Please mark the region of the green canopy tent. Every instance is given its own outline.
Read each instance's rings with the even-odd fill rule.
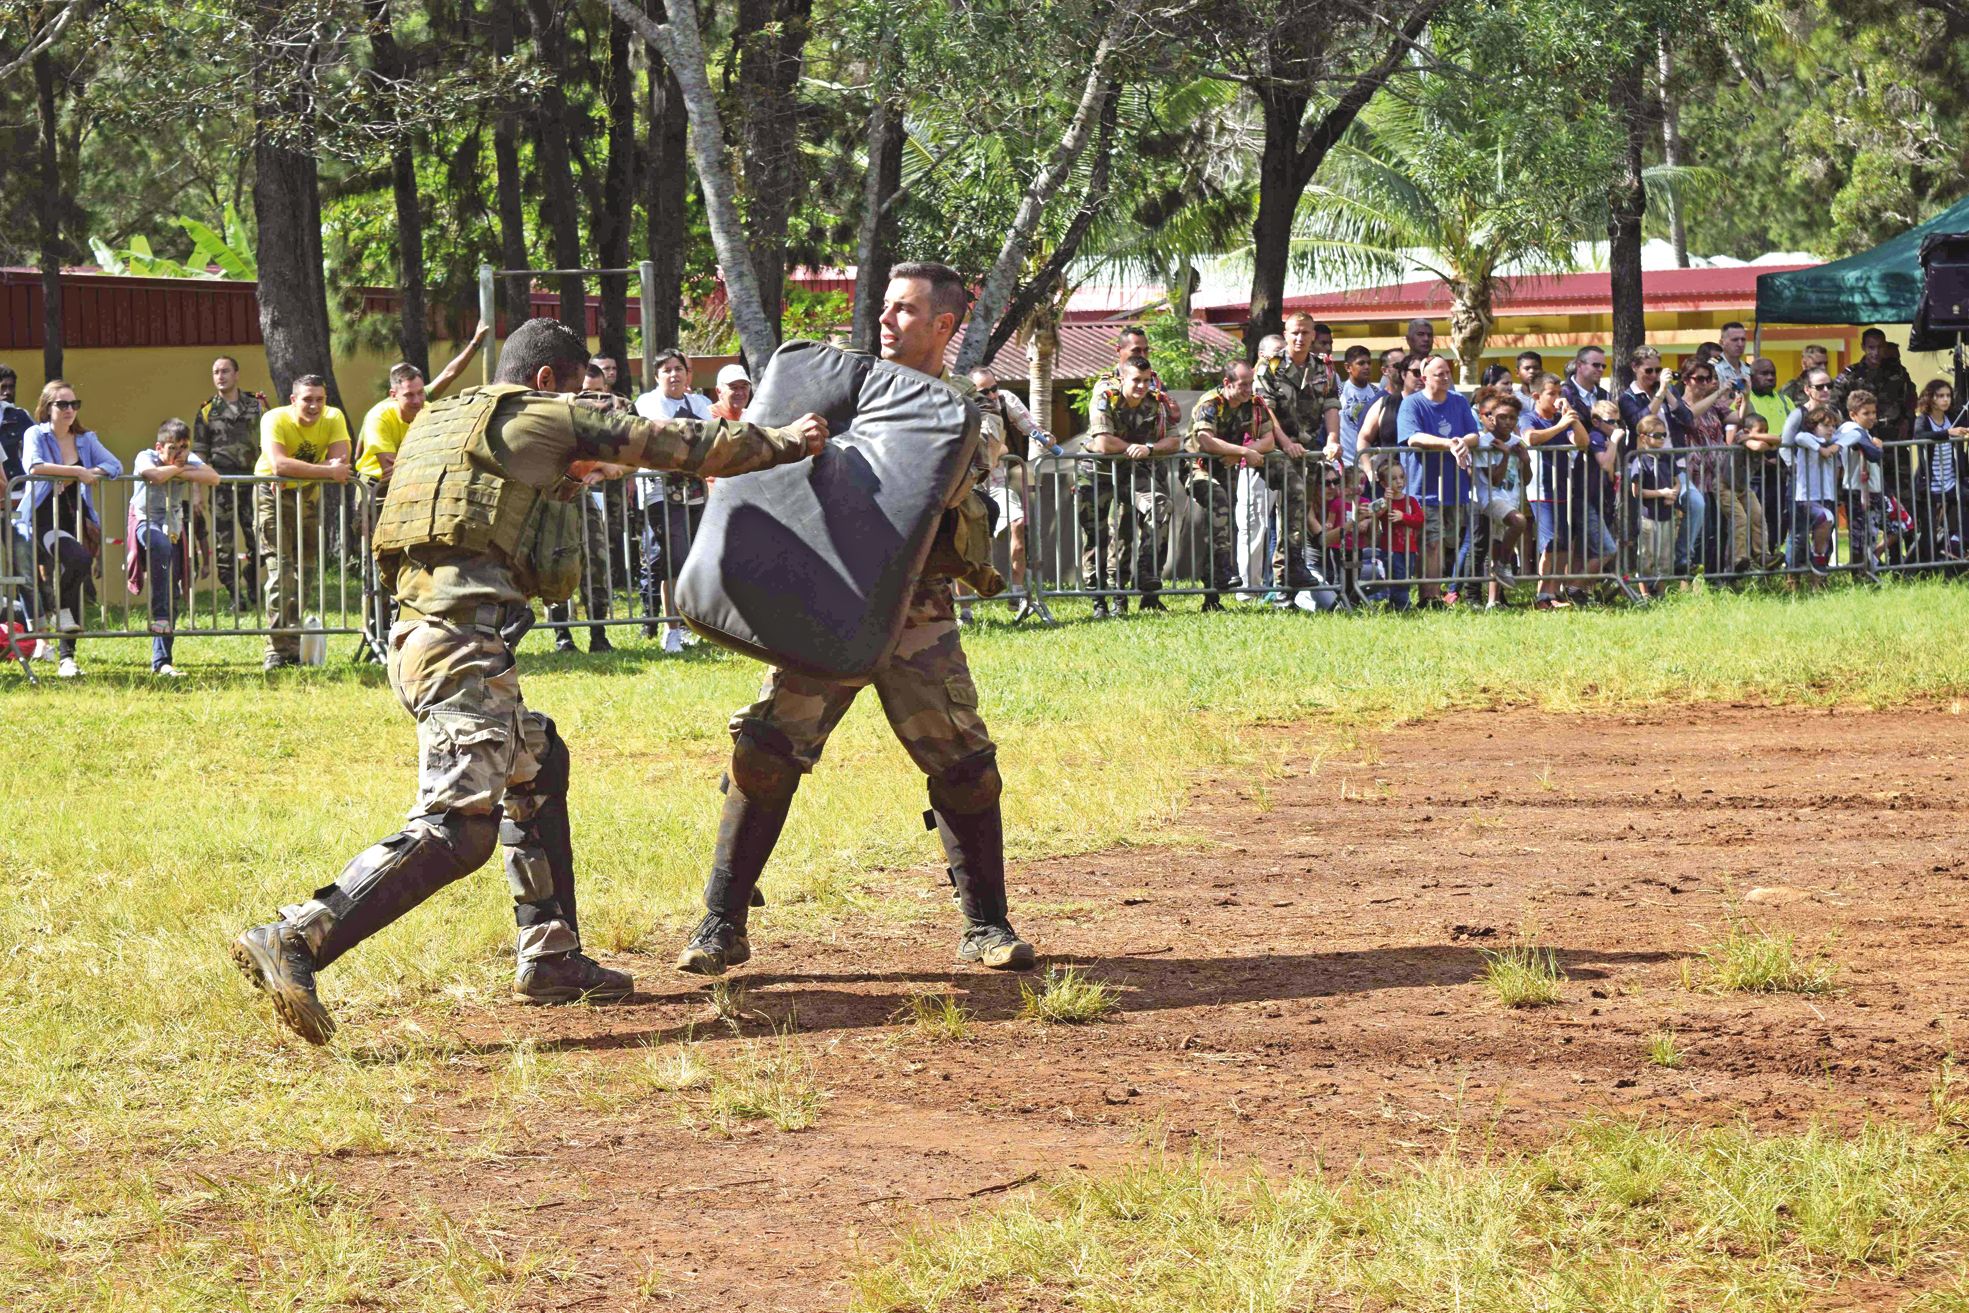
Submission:
[[[1757,280],[1757,321],[1763,323],[1816,324],[1913,324],[1922,299],[1924,279],[1920,255],[1924,240],[1932,235],[1969,232],[1969,199],[1965,199],[1925,222],[1868,250],[1843,259],[1806,269],[1762,275]]]

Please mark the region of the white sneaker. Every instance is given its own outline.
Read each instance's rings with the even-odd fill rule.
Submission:
[[[675,628],[666,628],[662,641],[662,650],[666,653],[681,653],[684,648],[684,636],[682,630]]]
[[[69,609],[63,608],[58,613],[56,629],[62,633],[81,633],[84,627]]]
[[[1301,590],[1293,594],[1291,601],[1292,606],[1309,613],[1317,612],[1318,605],[1310,592]]]
[[[57,673],[58,677],[65,679],[79,677],[82,673],[73,657],[63,657],[60,661]]]
[[[182,673],[170,664],[166,663],[153,670],[154,677],[173,679],[182,678]]]
[[[702,640],[700,635],[695,631],[687,629],[683,631],[682,643],[686,647],[694,647],[699,645]]]

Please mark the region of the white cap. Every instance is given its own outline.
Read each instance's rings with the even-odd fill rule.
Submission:
[[[736,381],[751,381],[748,374],[743,365],[736,363],[731,363],[721,368],[716,377],[716,385],[721,388]]]

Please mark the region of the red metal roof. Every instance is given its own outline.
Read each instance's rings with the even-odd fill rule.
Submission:
[[[73,348],[120,348],[158,346],[256,346],[262,344],[256,282],[241,280],[141,277],[69,269],[61,274],[64,347]],[[38,269],[0,268],[0,351],[39,350],[44,345],[42,288]],[[401,298],[396,288],[351,288],[365,314],[395,315]],[[557,291],[536,287],[531,296],[531,317],[554,317],[560,308]],[[600,297],[590,293],[587,308],[587,334],[599,336]],[[627,323],[640,326],[640,305],[632,290],[627,307]],[[432,304],[433,331],[449,307]],[[503,319],[498,331],[503,338],[508,331]]]
[[[1066,322],[1059,326],[1060,344],[1054,367],[1054,377],[1061,380],[1092,379],[1104,374],[1115,365],[1114,343],[1124,321],[1092,323]],[[1193,320],[1190,325],[1192,343],[1205,349],[1236,354],[1243,350],[1237,339],[1219,328]],[[1002,379],[1025,379],[1029,371],[1024,345],[1014,340],[1000,350],[990,366]],[[953,366],[964,336],[962,328],[946,348],[945,366]]]
[[[1764,274],[1814,266],[1805,263],[1646,271],[1643,276],[1644,298],[1649,311],[1700,311],[1755,308],[1757,278]],[[1448,290],[1440,280],[1428,280],[1285,299],[1284,312],[1304,311],[1339,321],[1397,319],[1422,316],[1443,319],[1450,311]],[[1606,271],[1557,275],[1528,276],[1504,280],[1494,305],[1495,313],[1519,315],[1582,313],[1607,308],[1611,303],[1610,275]],[[1208,306],[1203,313],[1213,323],[1241,323],[1248,315],[1248,306],[1241,302]]]

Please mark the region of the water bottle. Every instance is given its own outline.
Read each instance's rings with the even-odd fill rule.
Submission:
[[[311,613],[304,618],[302,626],[303,630],[299,645],[301,663],[306,666],[325,666],[328,644],[320,617]]]

